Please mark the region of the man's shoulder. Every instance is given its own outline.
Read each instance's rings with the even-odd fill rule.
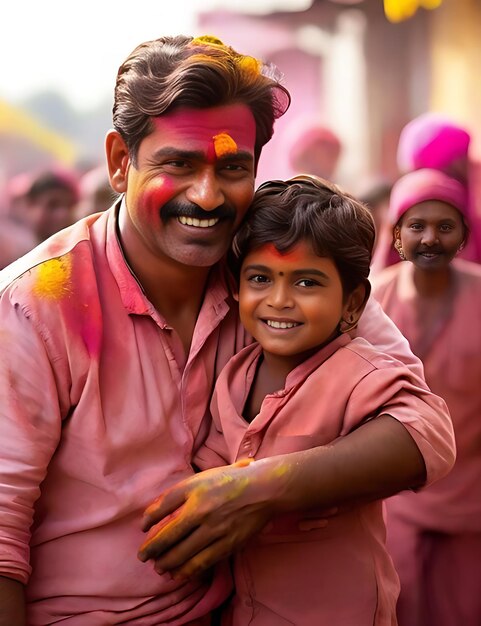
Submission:
[[[402,369],[406,369],[406,365],[394,357],[381,351],[368,341],[361,337],[357,337],[341,349],[350,354],[351,361],[356,361],[358,366],[362,368],[367,373],[371,371],[397,367]]]
[[[96,235],[92,231],[96,220],[86,218],[57,233],[5,268],[0,273],[0,295],[4,296],[7,292],[15,300],[58,300],[72,294],[78,286],[86,285],[95,273],[94,268],[96,263],[94,248],[95,239],[102,238],[103,225],[99,224]]]
[[[32,287],[31,283],[42,276],[50,278],[49,285],[53,288],[53,279],[55,274],[65,273],[67,265],[73,263],[76,257],[88,258],[93,256],[92,246],[90,244],[92,240],[92,227],[96,220],[83,219],[55,234],[0,271],[0,294],[11,288],[17,288],[23,285]],[[59,271],[62,266],[63,270]]]

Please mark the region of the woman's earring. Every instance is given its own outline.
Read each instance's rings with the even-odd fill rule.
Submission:
[[[394,246],[400,257],[402,261],[406,261],[406,257],[402,248],[402,244],[400,239],[398,238],[396,238],[394,244]]]

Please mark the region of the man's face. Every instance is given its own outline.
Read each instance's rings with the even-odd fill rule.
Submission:
[[[241,221],[252,199],[254,190],[254,149],[256,133],[255,121],[251,111],[246,105],[235,104],[207,109],[185,108],[153,119],[154,131],[141,142],[135,166],[129,163],[126,196],[127,214],[121,221],[121,235],[134,239],[158,258],[198,267],[209,267],[219,261],[228,249],[234,232]]]

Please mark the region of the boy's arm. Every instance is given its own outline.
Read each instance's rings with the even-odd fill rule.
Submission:
[[[6,577],[0,576],[0,626],[26,626],[24,587],[20,582]]]

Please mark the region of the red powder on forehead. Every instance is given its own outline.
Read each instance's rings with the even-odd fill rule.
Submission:
[[[284,252],[280,251],[276,248],[274,244],[267,244],[261,248],[260,252],[270,257],[274,260],[281,260],[291,262],[299,262],[303,257],[305,251],[301,245],[295,247],[288,250]]]

